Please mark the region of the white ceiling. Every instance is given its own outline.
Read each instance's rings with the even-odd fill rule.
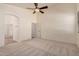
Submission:
[[[10,5],[14,5],[18,7],[27,8],[34,8],[35,7],[33,3],[7,3]],[[39,2],[38,7],[46,6],[44,5],[50,6],[54,3],[40,3]]]

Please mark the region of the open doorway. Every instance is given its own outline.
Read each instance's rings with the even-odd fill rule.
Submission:
[[[32,38],[36,38],[37,36],[37,23],[32,23]]]

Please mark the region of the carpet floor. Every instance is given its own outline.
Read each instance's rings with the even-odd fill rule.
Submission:
[[[20,42],[16,43],[18,42],[10,44],[3,46],[5,47],[0,47],[0,56],[79,56],[79,49],[75,46],[77,45],[66,43],[56,41],[52,41],[43,39],[39,39],[35,38],[31,40],[27,40]]]

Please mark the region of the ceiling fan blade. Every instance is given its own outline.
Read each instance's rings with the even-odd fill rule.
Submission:
[[[43,13],[45,12],[41,11],[39,12]]]
[[[35,14],[37,12],[35,11],[32,13]]]
[[[34,3],[34,4],[37,9],[38,4],[39,3]]]
[[[33,8],[27,8],[25,9],[34,10],[34,8]]]
[[[49,6],[45,6],[40,8],[38,9],[47,9],[48,7]]]

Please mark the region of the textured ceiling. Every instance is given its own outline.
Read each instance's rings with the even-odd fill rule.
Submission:
[[[18,7],[27,8],[34,8],[35,7],[33,3],[9,3],[9,5],[14,5]],[[46,5],[49,6],[50,6],[54,3],[39,3],[38,6],[41,7]]]

